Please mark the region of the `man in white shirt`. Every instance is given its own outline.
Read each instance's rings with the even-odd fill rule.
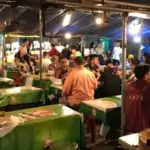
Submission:
[[[114,46],[112,58],[113,60],[113,64],[118,66],[119,64],[120,66],[121,56],[122,52],[122,48],[120,46],[120,42],[115,42],[115,46]]]

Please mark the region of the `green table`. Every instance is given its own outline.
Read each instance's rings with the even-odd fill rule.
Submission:
[[[52,84],[50,80],[44,80],[46,79],[42,80],[42,85],[41,89],[42,88],[49,94],[50,93],[51,85]],[[39,88],[40,88],[40,81],[39,79],[34,79],[33,82],[33,86]]]
[[[8,70],[7,73],[7,77],[12,79],[15,80],[17,76],[18,74],[19,76],[19,72],[17,71],[12,71]]]
[[[108,97],[110,98],[95,99],[97,100],[85,101],[80,104],[80,106],[79,111],[85,115],[91,115],[95,117],[97,119],[101,121],[105,124],[110,126],[112,128],[119,128],[120,126],[121,106],[120,108],[121,104],[121,98],[119,97]],[[111,106],[111,103],[112,101],[113,103],[112,105],[115,105],[113,106]],[[107,104],[110,103],[109,105]]]
[[[70,143],[75,142],[79,144],[81,149],[82,150],[84,150],[84,139],[83,126],[81,116],[80,114],[63,105],[50,105],[52,106],[38,107],[40,108],[27,109],[19,111],[11,112],[7,113],[10,115],[17,115],[18,113],[25,112],[29,112],[40,109],[48,109],[56,113],[56,115],[47,117],[42,117],[38,119],[27,121],[22,124],[18,126],[10,133],[5,136],[0,138],[0,150],[44,150],[44,145],[47,140],[52,140],[54,143],[51,150],[74,150],[72,149],[68,149],[66,148],[67,144],[65,143]],[[53,148],[57,146],[55,145],[59,145],[59,148]]]
[[[4,107],[10,105],[24,104],[33,103],[45,103],[45,97],[44,90],[37,88],[33,87],[27,88],[29,87],[15,87],[13,88],[1,89],[0,92],[0,107]]]
[[[13,79],[5,78],[0,78],[0,88],[6,88],[13,87],[13,83],[14,83]]]
[[[56,85],[52,84],[50,90],[50,94],[57,98],[60,98],[62,95],[63,85]]]

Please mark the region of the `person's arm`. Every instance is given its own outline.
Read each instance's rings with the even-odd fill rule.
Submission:
[[[73,78],[72,79],[73,74],[71,72],[67,77],[63,86],[62,96],[65,97],[67,97],[71,95],[72,90]]]

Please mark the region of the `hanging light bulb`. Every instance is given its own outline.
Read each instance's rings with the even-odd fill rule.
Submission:
[[[97,25],[98,23],[98,25],[102,24],[102,18],[101,17],[97,17],[95,21]]]
[[[66,33],[65,36],[66,39],[71,39],[72,35],[70,33]]]
[[[69,24],[71,20],[72,13],[70,12],[68,12],[65,16],[63,21],[63,25],[62,23],[63,27],[64,27],[68,25],[69,25]]]

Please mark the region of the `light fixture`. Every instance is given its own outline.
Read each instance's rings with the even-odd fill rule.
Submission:
[[[66,26],[69,25],[71,19],[72,13],[73,12],[67,12],[67,13],[64,18],[63,22],[62,26],[63,25],[64,28]]]
[[[135,36],[133,39],[134,42],[136,43],[140,43],[141,41],[141,37],[139,36]]]
[[[98,25],[102,24],[102,18],[101,17],[97,17],[95,20],[96,24]]]
[[[66,33],[65,36],[66,39],[71,39],[72,35],[70,33]]]
[[[138,19],[134,20],[129,26],[129,33],[133,35],[136,35],[140,32],[141,28],[141,24]]]

